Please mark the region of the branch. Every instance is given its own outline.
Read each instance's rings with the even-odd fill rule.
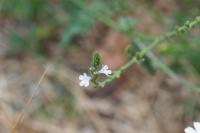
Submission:
[[[144,55],[145,55],[160,43],[173,38],[184,33],[186,33],[190,31],[193,28],[198,25],[200,25],[200,16],[197,16],[194,20],[190,21],[186,21],[184,25],[180,27],[176,28],[171,32],[165,34],[161,36],[160,36],[154,40],[151,44],[140,52],[136,53],[136,55],[132,57],[133,58],[118,70],[114,71],[112,75],[111,75],[106,79],[103,81],[99,83],[98,87],[103,87],[111,82],[115,79],[120,77],[124,72],[134,64],[139,64]]]

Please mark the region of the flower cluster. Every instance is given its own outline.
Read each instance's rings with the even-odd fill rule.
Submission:
[[[91,79],[92,79],[92,77],[87,75],[88,74],[84,73],[83,74],[79,76],[80,83],[79,84],[79,85],[84,87],[88,87]],[[107,65],[102,65],[102,68],[98,71],[94,73],[97,74],[106,74],[104,75],[108,76],[112,73],[111,69],[110,71]]]
[[[185,131],[184,129],[185,133],[200,133],[200,123],[199,122],[195,122],[193,123],[194,127],[195,128],[189,127],[185,128]]]

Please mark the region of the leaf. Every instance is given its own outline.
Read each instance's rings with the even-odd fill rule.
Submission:
[[[101,61],[99,53],[95,52],[94,51],[93,55],[91,67],[92,71],[96,71],[100,65],[101,63]]]
[[[125,50],[125,54],[127,55],[128,59],[131,59],[134,55],[135,57],[136,53],[140,51],[139,47],[133,42],[133,43],[128,45]]]
[[[146,56],[142,57],[144,58],[144,62],[142,64],[147,71],[152,75],[154,75],[156,72],[156,70],[152,64],[152,61],[150,60],[151,59]]]
[[[140,45],[135,42],[131,43],[133,44],[128,45],[128,46],[125,50],[126,53],[129,59],[131,59],[131,57],[136,56],[136,59],[137,57],[140,61],[141,58],[140,51],[142,50],[137,46]],[[156,71],[156,70],[152,64],[152,61],[147,56],[143,56],[142,59],[143,57],[144,61],[142,64],[145,69],[151,74],[154,75]]]
[[[135,23],[136,25],[136,20],[130,17],[120,17],[119,22],[119,30],[124,33],[129,34],[131,34],[133,30]]]

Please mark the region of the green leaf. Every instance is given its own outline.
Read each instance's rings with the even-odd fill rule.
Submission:
[[[119,29],[120,31],[129,35],[133,32],[134,25],[136,24],[136,20],[130,17],[120,17],[119,22]]]
[[[90,71],[96,71],[99,67],[101,63],[101,61],[99,53],[95,52],[94,51],[93,55],[91,67],[92,70]]]
[[[156,70],[152,64],[152,61],[150,60],[151,59],[146,56],[142,57],[144,58],[144,60],[143,64],[142,64],[147,71],[152,75],[154,75],[156,72]]]
[[[133,46],[129,45],[125,48],[125,54],[129,57],[132,52],[132,47]]]
[[[142,64],[145,69],[151,74],[154,75],[156,71],[156,70],[152,64],[152,61],[147,56],[143,56],[141,57],[140,53],[141,49],[137,46],[140,45],[135,42],[131,43],[133,44],[128,45],[126,49],[125,50],[126,53],[129,59],[134,56],[139,60],[142,58],[144,59],[144,62]]]
[[[134,43],[136,42],[133,42],[127,46],[125,50],[125,54],[127,55],[128,59],[131,59],[134,55],[135,57],[136,53],[140,51],[139,47]]]

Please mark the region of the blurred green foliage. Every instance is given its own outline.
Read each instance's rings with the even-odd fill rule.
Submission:
[[[178,37],[175,41],[171,42],[168,42],[168,44],[164,46],[164,45],[160,47],[160,52],[163,57],[164,58],[169,60],[170,58],[171,62],[171,66],[175,71],[187,73],[188,71],[188,68],[190,68],[189,70],[191,70],[195,71],[196,74],[200,74],[200,61],[199,63],[200,57],[199,55],[200,51],[200,47],[199,49],[200,44],[200,40],[199,38],[200,34],[199,33],[196,35],[186,35],[182,37]],[[191,38],[193,39],[190,39]]]
[[[132,17],[125,16],[121,16],[118,21],[118,25],[119,29],[122,33],[124,33],[129,36],[132,36],[133,34],[134,27],[137,21]]]
[[[122,0],[112,0],[108,1],[104,0],[93,0],[89,1],[83,0],[61,0],[57,1],[51,0],[15,0],[4,0],[0,2],[1,8],[1,16],[8,18],[15,24],[15,28],[11,34],[10,40],[11,42],[11,50],[15,53],[19,53],[26,50],[26,51],[34,53],[44,53],[45,45],[48,45],[48,42],[51,41],[65,48],[74,43],[74,40],[82,35],[91,29],[97,20],[107,17],[111,17],[114,12],[121,10],[125,11],[126,3]]]
[[[171,69],[182,74],[189,75],[195,75],[198,79],[199,81],[200,77],[200,62],[199,64],[200,56],[199,57],[200,49],[200,31],[198,26],[195,31],[191,31],[193,32],[178,37],[174,40],[160,46],[160,53],[163,59],[169,63]],[[175,12],[173,14],[171,19],[173,23],[166,28],[170,29],[178,25],[182,25],[186,20],[189,20],[196,16],[200,15],[200,1],[198,0],[178,0],[178,3],[180,7],[180,9]]]
[[[200,61],[199,63],[200,57],[199,55],[200,51],[200,31],[198,26],[195,30],[190,33],[185,34],[177,37],[173,40],[159,46],[161,47],[158,48],[160,52],[159,53],[162,59],[167,62],[171,69],[180,74],[190,76],[188,75],[197,77],[197,80],[200,80]],[[171,19],[171,25],[168,25],[167,30],[171,30],[172,28],[185,23],[186,21],[191,19],[200,14],[200,1],[198,0],[177,0],[178,6],[179,4],[179,9],[176,10],[170,19]],[[197,82],[198,86],[200,83]]]

